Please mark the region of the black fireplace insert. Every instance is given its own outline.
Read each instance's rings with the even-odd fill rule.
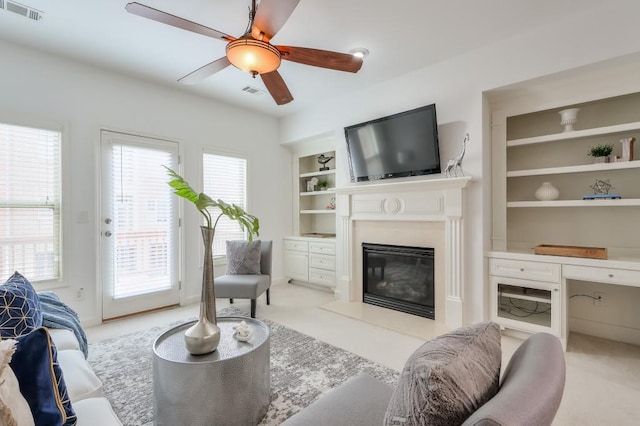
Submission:
[[[363,243],[363,302],[428,318],[435,319],[434,275],[434,248],[429,248]]]

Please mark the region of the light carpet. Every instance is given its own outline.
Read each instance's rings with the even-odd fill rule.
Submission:
[[[260,425],[277,425],[311,403],[323,394],[361,372],[365,372],[390,384],[396,384],[399,374],[393,370],[269,320],[261,319],[270,328],[271,360],[271,401],[268,411]],[[124,425],[145,425],[153,423],[152,348],[153,340],[163,332],[177,323],[91,343],[88,360],[104,384],[103,389],[115,412]],[[218,316],[248,316],[242,311],[233,307],[220,309]]]

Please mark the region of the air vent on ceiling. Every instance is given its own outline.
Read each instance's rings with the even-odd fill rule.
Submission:
[[[4,9],[35,21],[40,21],[43,17],[43,12],[28,6],[19,3],[11,0],[0,0],[0,9]]]
[[[265,93],[264,91],[254,87],[250,86],[245,86],[242,90],[246,92],[257,96]]]

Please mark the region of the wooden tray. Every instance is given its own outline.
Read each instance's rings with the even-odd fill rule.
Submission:
[[[607,259],[607,249],[599,247],[567,246],[561,245],[546,245],[537,245],[534,250],[534,254],[545,255],[576,257],[602,259]]]

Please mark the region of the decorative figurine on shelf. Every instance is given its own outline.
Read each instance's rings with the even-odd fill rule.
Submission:
[[[250,340],[253,334],[253,331],[245,321],[241,321],[241,322],[238,326],[234,327],[235,332],[234,337],[235,339],[242,342],[246,342]]]
[[[466,148],[466,144],[469,140],[469,134],[467,133],[462,143],[461,150],[458,156],[453,159],[449,160],[445,169],[445,177],[457,177],[457,171],[459,167],[463,177],[464,173],[462,167],[462,161],[464,157]]]
[[[318,183],[318,178],[316,177],[314,177],[307,181],[307,192],[313,192],[316,190],[316,186]]]
[[[326,165],[328,162],[334,158],[334,156],[326,156],[322,153],[317,159],[318,163],[322,165],[323,166],[319,168],[319,171],[324,171],[331,170]]]
[[[583,200],[598,199],[622,199],[621,195],[617,194],[610,194],[609,191],[614,187],[610,184],[608,178],[606,181],[597,179],[594,184],[589,187],[594,190],[594,194],[583,195]]]
[[[335,210],[335,198],[331,198],[330,202],[326,207],[326,209],[333,210]]]

